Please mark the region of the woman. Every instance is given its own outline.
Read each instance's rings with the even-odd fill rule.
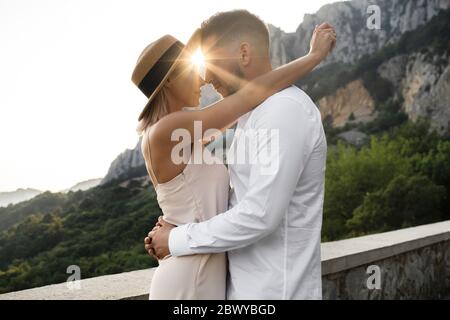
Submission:
[[[142,150],[148,172],[157,194],[157,200],[163,212],[164,220],[172,224],[177,225],[207,220],[217,213],[227,211],[229,183],[228,172],[223,164],[193,164],[190,148],[182,149],[184,161],[174,161],[173,149],[184,143],[186,147],[190,147],[193,142],[173,141],[172,135],[178,128],[194,136],[195,122],[201,121],[202,137],[206,130],[226,128],[241,116],[250,111],[270,96],[294,83],[313,69],[329,52],[335,41],[334,30],[315,30],[311,43],[310,53],[306,56],[256,78],[248,83],[235,93],[206,108],[192,111],[183,111],[184,107],[198,105],[200,89],[204,82],[192,64],[190,57],[198,44],[199,32],[195,33],[185,48],[172,36],[165,36],[148,46],[139,58],[132,79],[150,100],[139,117],[140,123],[138,130],[142,137]],[[226,255],[221,253],[176,257],[168,256],[158,261],[159,265],[153,276],[149,299],[225,299],[226,287]]]

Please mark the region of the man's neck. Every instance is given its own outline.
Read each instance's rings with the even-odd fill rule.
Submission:
[[[272,70],[272,66],[269,59],[264,59],[264,61],[258,61],[257,65],[253,68],[247,71],[246,75],[245,73],[245,78],[246,82],[250,81]]]

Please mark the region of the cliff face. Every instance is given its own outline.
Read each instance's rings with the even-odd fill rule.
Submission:
[[[356,80],[351,82],[343,88],[337,90],[335,94],[321,98],[318,102],[318,106],[320,110],[323,119],[329,117],[332,123],[332,125],[337,127],[345,125],[348,121],[363,122],[367,122],[373,120],[376,115],[376,112],[374,108],[375,103],[367,90],[364,86],[361,80]]]
[[[394,57],[380,66],[378,71],[381,76],[392,83],[397,89],[396,95],[403,97],[403,109],[411,120],[415,121],[420,117],[428,118],[433,126],[441,133],[447,132],[450,127],[450,66],[448,62],[449,57],[436,55],[431,52],[424,51],[407,56],[402,55]]]
[[[324,118],[327,116],[333,126],[338,127],[354,122],[367,122],[375,119],[377,106],[383,102],[374,95],[388,88],[393,99],[400,102],[401,109],[411,121],[415,121],[419,118],[427,118],[433,127],[443,134],[449,132],[450,125],[449,54],[435,49],[436,47],[449,46],[448,41],[449,25],[448,14],[443,18],[437,17],[439,13],[450,8],[450,0],[391,1],[385,0],[355,0],[324,5],[316,14],[306,15],[295,33],[286,33],[270,25],[272,63],[275,67],[307,53],[311,34],[315,25],[325,21],[329,22],[335,26],[338,36],[337,46],[331,55],[314,72],[319,75],[312,81],[298,83],[308,94],[312,94]],[[367,18],[373,14],[366,11],[370,4],[380,6],[381,30],[367,28]],[[346,67],[350,73],[352,68],[359,64],[359,77],[352,77],[350,81],[337,79],[331,84],[335,72],[345,76]],[[426,34],[435,38],[435,42],[429,42],[420,48],[420,42],[427,41],[422,30],[434,22],[433,28],[444,32],[437,34],[433,32]],[[395,48],[400,52],[392,57],[385,48],[394,46],[407,36],[408,41],[402,41],[401,46],[415,48],[403,54],[401,48]],[[381,64],[377,70],[360,71],[366,67],[370,68],[375,64]],[[383,87],[382,80],[389,83],[391,88]],[[384,50],[384,55],[373,57]],[[441,19],[435,24],[436,18]],[[440,24],[441,28],[435,28]]]
[[[398,55],[383,63],[377,70],[381,77],[390,82],[396,89],[395,94],[404,100],[402,107],[412,121],[416,121],[420,117],[429,119],[432,125],[441,133],[447,132],[450,128],[450,70],[449,57],[446,53],[441,55],[427,49],[408,55]]]
[[[144,165],[144,160],[142,155],[140,146],[141,144],[141,140],[140,138],[134,149],[128,149],[123,152],[112,162],[108,171],[106,175],[102,180],[100,184],[104,184],[118,178],[123,174],[129,171],[130,169],[139,167]]]
[[[381,64],[375,71],[380,77],[390,83],[393,89],[392,98],[400,102],[401,109],[413,123],[420,118],[428,119],[433,128],[442,134],[449,132],[450,126],[450,67],[448,54],[441,55],[434,53],[430,50],[426,50],[406,55],[397,55]],[[377,116],[376,104],[370,92],[366,89],[362,79],[357,79],[338,89],[332,94],[318,99],[317,104],[324,120],[327,116],[333,127],[341,127],[347,123],[358,122],[369,122]]]
[[[450,8],[450,0],[416,0],[412,1],[406,0],[354,0],[324,5],[316,14],[306,14],[302,22],[294,33],[286,33],[276,27],[270,26],[272,63],[275,67],[290,61],[307,53],[312,32],[316,25],[326,21],[335,26],[338,37],[338,42],[334,51],[323,65],[335,62],[353,63],[366,54],[371,54],[388,44],[397,41],[401,35],[418,27],[429,21],[441,10]],[[381,10],[381,30],[372,30],[367,27],[367,19],[372,13],[367,13],[367,8],[371,5],[378,5]]]

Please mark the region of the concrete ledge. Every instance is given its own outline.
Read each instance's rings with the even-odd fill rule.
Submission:
[[[400,255],[450,240],[450,221],[442,222],[373,235],[326,243],[322,243],[322,276],[335,274],[377,261]],[[4,294],[0,295],[0,300],[18,299],[22,300],[37,299],[60,300],[109,300],[132,299],[147,299],[152,277],[155,269],[141,270],[80,280],[81,289],[69,289],[66,283],[52,285]]]
[[[407,252],[411,251],[437,243],[450,240],[450,221],[445,221],[437,223],[377,234],[360,237],[325,243],[322,244],[322,275],[340,272],[346,270],[362,265],[381,260]]]
[[[151,269],[135,271],[84,279],[80,281],[80,289],[69,289],[66,283],[52,285],[9,293],[0,295],[0,300],[93,300],[114,300],[129,299],[131,300],[148,299],[148,295],[152,276],[153,276],[154,268]]]

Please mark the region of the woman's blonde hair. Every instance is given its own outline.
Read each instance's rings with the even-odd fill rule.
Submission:
[[[167,90],[168,90],[166,86],[163,86],[154,98],[147,112],[139,122],[136,130],[139,136],[142,136],[148,127],[149,127],[157,122],[166,115],[168,114],[168,109],[167,105],[168,101],[167,98],[168,93]]]

